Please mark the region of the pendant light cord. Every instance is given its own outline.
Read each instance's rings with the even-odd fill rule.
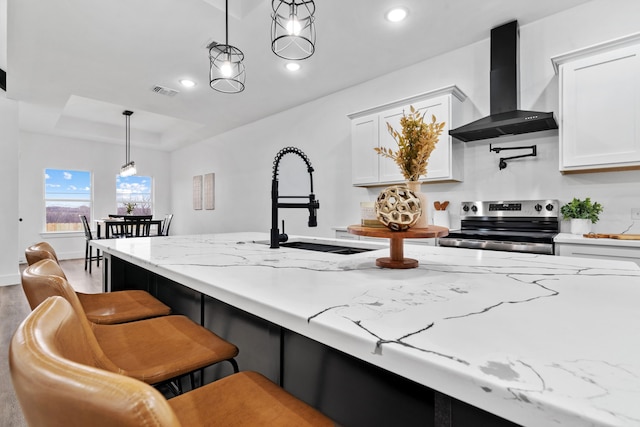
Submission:
[[[127,165],[130,161],[130,115],[126,115],[126,163]]]
[[[129,163],[129,116],[127,116],[125,117],[127,124],[126,122],[125,131],[125,139],[127,151],[127,155],[125,160],[125,164],[128,163]]]
[[[225,23],[226,29],[225,27],[226,32],[225,39],[225,43],[227,46],[229,45],[228,40],[228,31],[229,27],[228,20],[228,0],[225,0]]]
[[[126,164],[130,163],[130,117],[133,113],[132,111],[127,110],[123,111],[123,115],[125,115],[125,138],[126,158]]]

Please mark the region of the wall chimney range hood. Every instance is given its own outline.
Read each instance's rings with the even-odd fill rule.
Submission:
[[[515,135],[559,128],[551,112],[542,112],[519,110],[519,31],[517,21],[513,21],[491,30],[491,58],[490,81],[490,116],[486,117],[449,131],[450,135],[464,142],[494,138],[506,135]]]

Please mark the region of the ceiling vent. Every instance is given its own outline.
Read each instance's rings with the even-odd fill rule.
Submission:
[[[156,93],[166,96],[172,97],[178,94],[180,92],[179,91],[165,87],[159,85],[155,85],[151,90]]]

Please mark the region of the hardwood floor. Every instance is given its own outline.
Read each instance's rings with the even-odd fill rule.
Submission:
[[[15,396],[11,382],[8,361],[8,352],[10,340],[17,327],[31,311],[23,292],[20,284],[8,286],[0,286],[0,379],[0,425],[7,427],[22,427],[26,425],[22,412]],[[68,279],[70,284],[78,291],[86,293],[97,293],[102,291],[101,278],[102,280],[101,269],[93,265],[92,274],[84,270],[84,259],[60,261],[60,264]],[[24,269],[27,265],[20,265],[20,271]]]

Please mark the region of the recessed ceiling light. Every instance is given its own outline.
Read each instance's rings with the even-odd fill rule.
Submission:
[[[183,79],[179,80],[179,83],[185,87],[193,87],[197,84],[193,81],[188,79]]]
[[[290,71],[294,72],[299,70],[301,67],[299,63],[295,62],[290,62],[286,64],[286,68]]]
[[[399,7],[400,8],[396,8],[389,10],[385,16],[388,21],[392,22],[399,22],[403,20],[407,17],[408,13],[407,9]]]

